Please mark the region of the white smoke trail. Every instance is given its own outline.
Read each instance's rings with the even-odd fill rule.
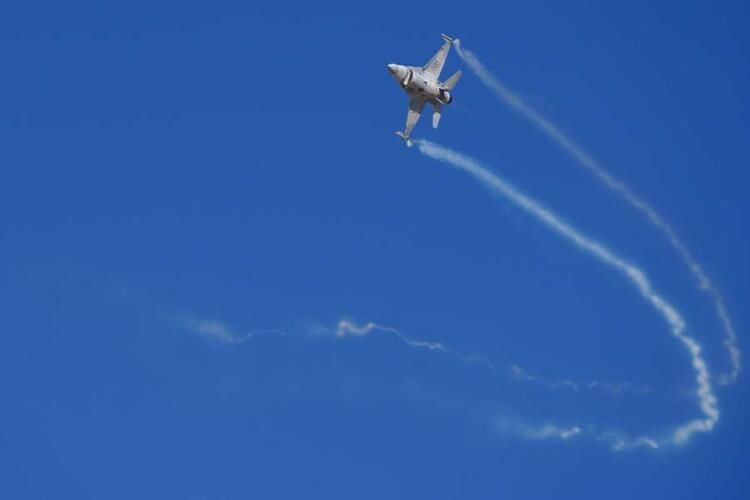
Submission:
[[[622,395],[627,393],[638,394],[645,394],[651,392],[650,387],[638,387],[626,382],[616,383],[612,383],[599,381],[579,382],[567,379],[557,380],[549,380],[540,376],[531,374],[517,364],[510,366],[510,375],[515,379],[544,385],[552,389],[565,388],[577,392],[588,390],[592,391],[596,390],[608,392],[617,395]]]
[[[467,363],[481,363],[494,370],[496,367],[486,356],[468,354],[448,348],[439,342],[412,339],[404,335],[397,329],[370,322],[363,325],[359,325],[347,320],[340,320],[337,326],[336,335],[339,339],[352,336],[357,337],[364,337],[374,331],[381,331],[390,333],[394,335],[404,343],[411,347],[449,354],[454,356]]]
[[[579,426],[575,426],[566,427],[548,423],[540,425],[531,425],[518,418],[513,416],[502,415],[494,420],[494,428],[497,433],[510,436],[533,440],[567,440],[583,434],[583,430]]]
[[[529,105],[494,76],[471,51],[463,48],[458,39],[453,42],[458,54],[485,86],[495,93],[503,103],[518,112],[543,132],[554,142],[597,178],[601,183],[621,196],[666,236],[670,244],[681,258],[697,281],[700,288],[711,296],[716,313],[722,324],[726,335],[723,343],[730,357],[731,369],[729,373],[720,375],[719,384],[729,384],[735,382],[742,367],[741,354],[737,344],[737,336],[722,295],[673,229],[653,207],[634,193],[621,181],[613,176],[588,153],[579,146],[548,119]]]
[[[631,439],[619,433],[610,431],[595,435],[595,439],[601,442],[605,442],[611,445],[614,450],[620,451],[644,447],[655,449],[661,448],[659,442],[655,439],[643,436],[633,439]]]
[[[607,266],[619,272],[636,287],[642,297],[660,314],[669,325],[672,335],[679,340],[688,351],[696,374],[697,394],[703,417],[688,421],[673,430],[671,441],[675,444],[685,443],[697,432],[710,432],[719,420],[718,401],[712,389],[710,374],[701,353],[701,347],[696,340],[685,333],[685,323],[678,311],[654,290],[644,271],[620,257],[599,242],[587,236],[537,201],[526,195],[472,158],[457,152],[425,140],[413,140],[420,152],[426,156],[448,164],[472,175],[491,191],[504,197],[571,242],[580,250],[594,257]]]
[[[528,429],[527,436],[530,439],[548,439],[552,437],[559,438],[565,440],[575,436],[581,433],[580,427],[576,426],[569,428],[561,428],[551,424],[547,424],[538,429]]]
[[[276,335],[285,336],[286,332],[279,330],[253,330],[241,333],[236,331],[230,326],[223,322],[218,320],[198,318],[191,315],[184,314],[174,318],[179,326],[199,336],[214,342],[222,344],[241,344],[259,335]]]
[[[351,321],[342,319],[338,322],[335,334],[337,338],[356,337],[364,337],[374,331],[381,331],[393,334],[406,345],[415,348],[444,353],[452,355],[464,362],[472,364],[481,364],[490,370],[508,375],[512,380],[539,383],[553,390],[566,389],[578,392],[587,390],[591,391],[598,390],[607,392],[617,395],[622,395],[626,393],[643,394],[650,392],[650,387],[640,388],[626,382],[615,384],[600,381],[578,382],[570,380],[548,380],[529,373],[518,365],[514,364],[507,368],[500,366],[484,355],[466,353],[452,349],[437,341],[417,340],[406,336],[398,329],[371,322],[363,324],[357,324]],[[331,331],[323,327],[315,327],[316,334],[327,333]]]

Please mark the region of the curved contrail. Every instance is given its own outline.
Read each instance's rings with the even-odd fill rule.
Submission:
[[[611,174],[588,153],[565,134],[547,118],[533,108],[496,78],[471,51],[463,48],[457,38],[454,42],[457,53],[480,80],[487,87],[504,103],[519,113],[547,135],[554,142],[590,172],[604,185],[621,196],[635,209],[664,234],[672,247],[681,258],[697,281],[700,288],[711,296],[716,313],[722,324],[726,335],[723,343],[730,357],[731,370],[719,377],[719,384],[729,384],[735,382],[742,367],[741,353],[738,347],[737,335],[722,295],[673,229],[667,222],[651,205],[631,191],[629,187]]]
[[[618,255],[601,243],[583,233],[548,208],[522,192],[474,159],[455,151],[425,140],[413,140],[423,155],[448,164],[472,175],[482,184],[493,192],[512,202],[552,230],[567,239],[580,250],[595,258],[608,267],[620,273],[637,289],[639,293],[662,317],[667,323],[673,336],[688,350],[696,376],[696,391],[702,416],[679,425],[671,431],[671,437],[667,439],[658,439],[643,437],[628,441],[613,432],[600,433],[601,438],[613,442],[616,449],[642,445],[656,447],[667,444],[684,444],[697,432],[710,432],[719,420],[718,400],[712,389],[710,373],[701,353],[701,346],[696,340],[685,333],[685,322],[678,310],[658,293],[643,270]]]

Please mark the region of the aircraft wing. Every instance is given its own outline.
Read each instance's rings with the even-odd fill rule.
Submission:
[[[423,68],[423,71],[436,79],[438,78],[442,70],[453,41],[452,37],[442,34],[441,36],[445,42],[435,55],[430,60]]]
[[[413,129],[420,117],[426,101],[423,97],[412,97],[409,102],[409,106],[407,116],[406,125],[403,133],[398,133],[403,139],[408,139]]]

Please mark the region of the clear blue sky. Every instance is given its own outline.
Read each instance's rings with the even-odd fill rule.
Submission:
[[[512,206],[493,197],[468,177],[406,148],[392,132],[403,127],[407,101],[384,67],[391,62],[421,66],[439,48],[441,31],[456,36],[529,103],[549,117],[667,217],[724,294],[744,346],[750,288],[747,176],[750,118],[750,10],[744,2],[632,2],[604,7],[600,2],[373,2],[347,6],[314,2],[134,2],[116,6],[99,2],[26,2],[0,7],[0,299],[3,323],[0,346],[0,498],[132,499],[349,498],[748,498],[747,374],[732,387],[716,388],[722,417],[716,429],[677,449],[618,452],[592,438],[533,440],[498,431],[498,419],[622,429],[634,435],[659,431],[699,415],[688,356],[630,285]],[[444,72],[465,69],[438,131],[426,115],[413,134],[470,154],[649,272],[658,289],[681,309],[714,374],[728,370],[721,329],[709,302],[660,235],[517,114],[502,107],[452,52]],[[340,318],[393,326],[411,338],[435,341],[552,380],[626,382],[651,389],[646,395],[562,390],[517,380],[441,353],[411,348],[387,331],[345,340],[309,333],[316,327],[331,332]],[[238,335],[257,329],[282,331],[222,344],[219,332]]]

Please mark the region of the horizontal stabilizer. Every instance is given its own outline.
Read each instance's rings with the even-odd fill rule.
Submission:
[[[410,139],[407,135],[400,131],[396,131],[395,134],[400,137],[405,141],[406,145],[410,147],[412,146],[412,142]]]

